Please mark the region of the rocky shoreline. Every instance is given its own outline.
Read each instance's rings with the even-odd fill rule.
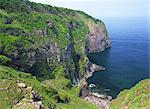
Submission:
[[[91,87],[95,87],[95,84],[90,84],[89,86],[86,80],[92,76],[94,72],[98,71],[105,70],[105,67],[103,67],[99,65],[94,64],[90,62],[88,71],[89,71],[87,74],[85,79],[80,82],[81,87],[80,96],[81,98],[89,102],[90,103],[91,103],[97,107],[99,109],[109,109],[109,104],[112,99],[112,97],[110,96],[105,96],[107,95],[91,92],[90,89]]]
[[[93,74],[95,72],[105,70],[105,67],[99,65],[89,62],[88,65],[87,75],[85,77],[86,79],[90,78]]]
[[[109,109],[109,105],[110,101],[108,98],[101,98],[92,94],[90,95],[89,95],[83,98],[85,100],[91,103],[97,107],[97,109]],[[96,94],[99,95],[101,94]],[[102,94],[102,96],[103,96],[103,95]]]
[[[97,107],[99,109],[109,109],[109,104],[112,99],[112,97],[107,95],[96,93],[91,91],[91,87],[92,88],[96,86],[95,84],[91,84],[87,86],[89,87],[83,90],[82,88],[83,92],[84,90],[83,94],[84,93],[82,97],[80,97],[87,101],[91,103]]]

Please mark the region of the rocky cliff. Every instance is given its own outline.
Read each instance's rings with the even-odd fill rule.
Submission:
[[[0,54],[5,56],[11,60],[7,65],[11,66],[21,71],[31,72],[38,77],[47,77],[57,66],[62,65],[64,66],[64,71],[67,78],[69,78],[75,84],[79,83],[79,80],[86,74],[87,66],[82,64],[88,64],[89,61],[86,57],[86,52],[97,52],[101,51],[110,46],[110,43],[104,23],[100,21],[95,19],[88,15],[82,12],[61,8],[53,7],[46,5],[33,3],[26,0],[24,1],[20,0],[14,1],[5,1],[1,0],[1,25],[0,29],[1,33],[1,47]]]
[[[111,46],[111,42],[107,35],[107,32],[104,24],[102,23],[104,22],[99,22],[95,23],[91,21],[90,20],[87,24],[89,28],[89,30],[87,36],[87,52],[99,52],[103,51],[107,48]]]
[[[99,52],[110,46],[110,41],[107,35],[107,32],[103,22],[92,17],[82,12],[63,8],[53,7],[48,5],[32,3],[27,0],[1,0],[0,3],[1,8],[0,11],[1,20],[0,21],[0,64],[11,67],[15,68],[17,70],[25,72],[30,72],[34,76],[41,82],[53,79],[59,78],[58,81],[65,80],[67,79],[71,84],[67,87],[72,89],[72,84],[79,85],[81,80],[86,77],[93,72],[96,68],[94,64],[90,63],[85,53],[92,52]]]

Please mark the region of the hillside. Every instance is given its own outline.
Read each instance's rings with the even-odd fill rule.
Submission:
[[[0,65],[0,96],[0,109],[12,109],[10,108],[17,109],[24,109],[22,108],[29,109],[42,109],[40,108],[49,109],[47,108],[54,109],[78,109],[82,107],[82,109],[96,109],[95,107],[84,101],[79,98],[78,97],[78,92],[79,90],[77,86],[72,87],[71,89],[66,86],[70,84],[69,83],[68,80],[61,77],[59,79],[54,79],[48,80],[44,82],[41,82],[36,79],[37,78],[33,76],[29,73],[26,73],[14,70],[15,69],[3,66]]]
[[[16,109],[21,109],[24,107],[31,109],[42,109],[40,108],[49,109],[82,109],[95,109],[96,107],[79,98],[80,89],[84,86],[86,86],[85,78],[93,73],[95,65],[89,61],[86,54],[89,52],[98,52],[102,51],[106,48],[110,47],[111,43],[107,35],[107,31],[103,22],[88,15],[83,12],[63,8],[53,7],[48,5],[42,4],[38,4],[31,2],[27,0],[0,0],[0,19],[1,17],[0,24],[0,72],[0,108],[5,109],[13,108]]]
[[[86,95],[87,90],[87,85],[86,78],[91,76],[94,71],[100,69],[100,67],[90,62],[87,56],[87,53],[94,52],[100,52],[111,46],[111,43],[107,33],[107,31],[103,22],[90,16],[83,12],[59,7],[53,7],[49,5],[31,2],[27,0],[1,0],[0,3],[0,73],[0,109],[96,109],[97,107],[93,105],[96,104],[95,100],[98,100],[100,104],[105,99],[101,98],[101,101],[99,98],[93,99],[92,104],[79,97],[81,94]],[[150,109],[149,101],[150,103],[150,83],[150,79],[145,79],[129,90],[122,91],[117,98],[111,101],[110,108],[113,109]]]
[[[149,109],[150,107],[150,79],[147,79],[140,81],[137,85],[132,88],[131,89],[122,91],[118,96],[118,97],[111,102],[110,107],[112,109]]]
[[[104,23],[99,20],[97,20],[86,14],[82,12],[61,8],[53,7],[46,5],[33,3],[26,0],[1,0],[0,3],[1,7],[0,14],[1,18],[0,25],[0,36],[1,40],[0,47],[1,60],[6,59],[8,63],[2,62],[4,65],[8,65],[13,67],[18,70],[22,71],[29,72],[36,76],[40,79],[47,79],[52,78],[49,74],[56,68],[63,64],[66,77],[70,79],[72,83],[77,84],[82,77],[84,77],[87,72],[87,68],[88,60],[86,54],[88,52],[97,52],[101,51],[110,46],[110,42],[107,36],[106,27],[105,29]]]

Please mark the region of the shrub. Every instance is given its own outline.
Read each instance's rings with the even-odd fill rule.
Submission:
[[[3,55],[0,55],[0,64],[8,64],[6,63],[11,62],[11,59]]]

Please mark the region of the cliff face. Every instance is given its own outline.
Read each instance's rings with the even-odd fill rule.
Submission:
[[[51,73],[54,69],[56,69],[59,65],[63,65],[64,69],[65,77],[71,80],[72,84],[79,84],[80,79],[81,79],[87,75],[90,66],[87,65],[89,62],[86,56],[86,52],[97,52],[101,51],[110,46],[110,42],[108,38],[106,29],[103,23],[82,12],[61,8],[53,7],[46,5],[40,4],[36,4],[28,1],[18,0],[14,2],[13,0],[7,1],[0,1],[1,7],[1,17],[2,19],[0,23],[0,32],[1,32],[0,36],[1,40],[0,48],[0,54],[11,60],[11,61],[6,64],[15,68],[21,71],[30,72],[41,80],[52,78]]]
[[[68,93],[75,88],[72,84],[77,85],[84,81],[86,77],[92,74],[97,68],[97,66],[91,63],[87,58],[86,53],[91,52],[97,52],[105,49],[110,46],[110,42],[107,35],[106,29],[103,23],[99,20],[95,19],[88,15],[80,11],[71,10],[63,8],[53,7],[48,5],[32,3],[27,0],[1,0],[0,3],[1,8],[0,13],[1,20],[0,21],[0,64],[10,67],[12,67],[18,71],[29,72],[36,77],[30,82],[39,80],[42,82],[48,87],[53,90],[55,90],[54,93],[41,87],[39,93],[41,91],[41,95],[46,99],[42,101],[46,103],[51,101],[42,93],[47,93],[50,99],[56,99],[54,104],[51,102],[55,107],[57,103],[55,102],[68,103],[70,99],[75,100],[67,94],[61,93],[63,92]],[[12,77],[16,78],[8,82],[19,81],[24,77],[24,74],[17,74]],[[9,69],[7,77],[5,73],[2,73],[1,79],[9,79],[13,75]],[[24,78],[23,82],[27,81],[28,78]],[[1,73],[4,69],[8,69],[2,67]],[[48,103],[43,105],[48,106]],[[69,105],[72,107],[73,104]],[[14,101],[10,101],[11,103]],[[90,105],[91,109],[93,109]],[[45,92],[42,91],[43,89]]]
[[[87,35],[87,51],[90,52],[100,52],[111,46],[111,42],[107,35],[107,32],[105,26],[102,22],[99,22],[95,23],[91,21],[88,22],[89,31]]]
[[[110,46],[110,42],[107,35],[106,29],[103,23],[82,12],[62,8],[52,7],[47,5],[37,4],[27,1],[19,0],[15,1],[9,0],[11,1],[2,1],[0,2],[1,6],[1,16],[2,20],[1,21],[0,30],[1,34],[0,35],[1,39],[0,52],[1,55],[6,57],[12,61],[6,64],[11,66],[21,71],[30,72],[37,77],[42,80],[52,78],[51,73],[54,69],[63,64],[64,68],[65,77],[70,79],[73,84],[79,84],[80,79],[86,76],[89,68],[88,64],[89,62],[86,56],[86,52],[97,52],[101,51]]]

